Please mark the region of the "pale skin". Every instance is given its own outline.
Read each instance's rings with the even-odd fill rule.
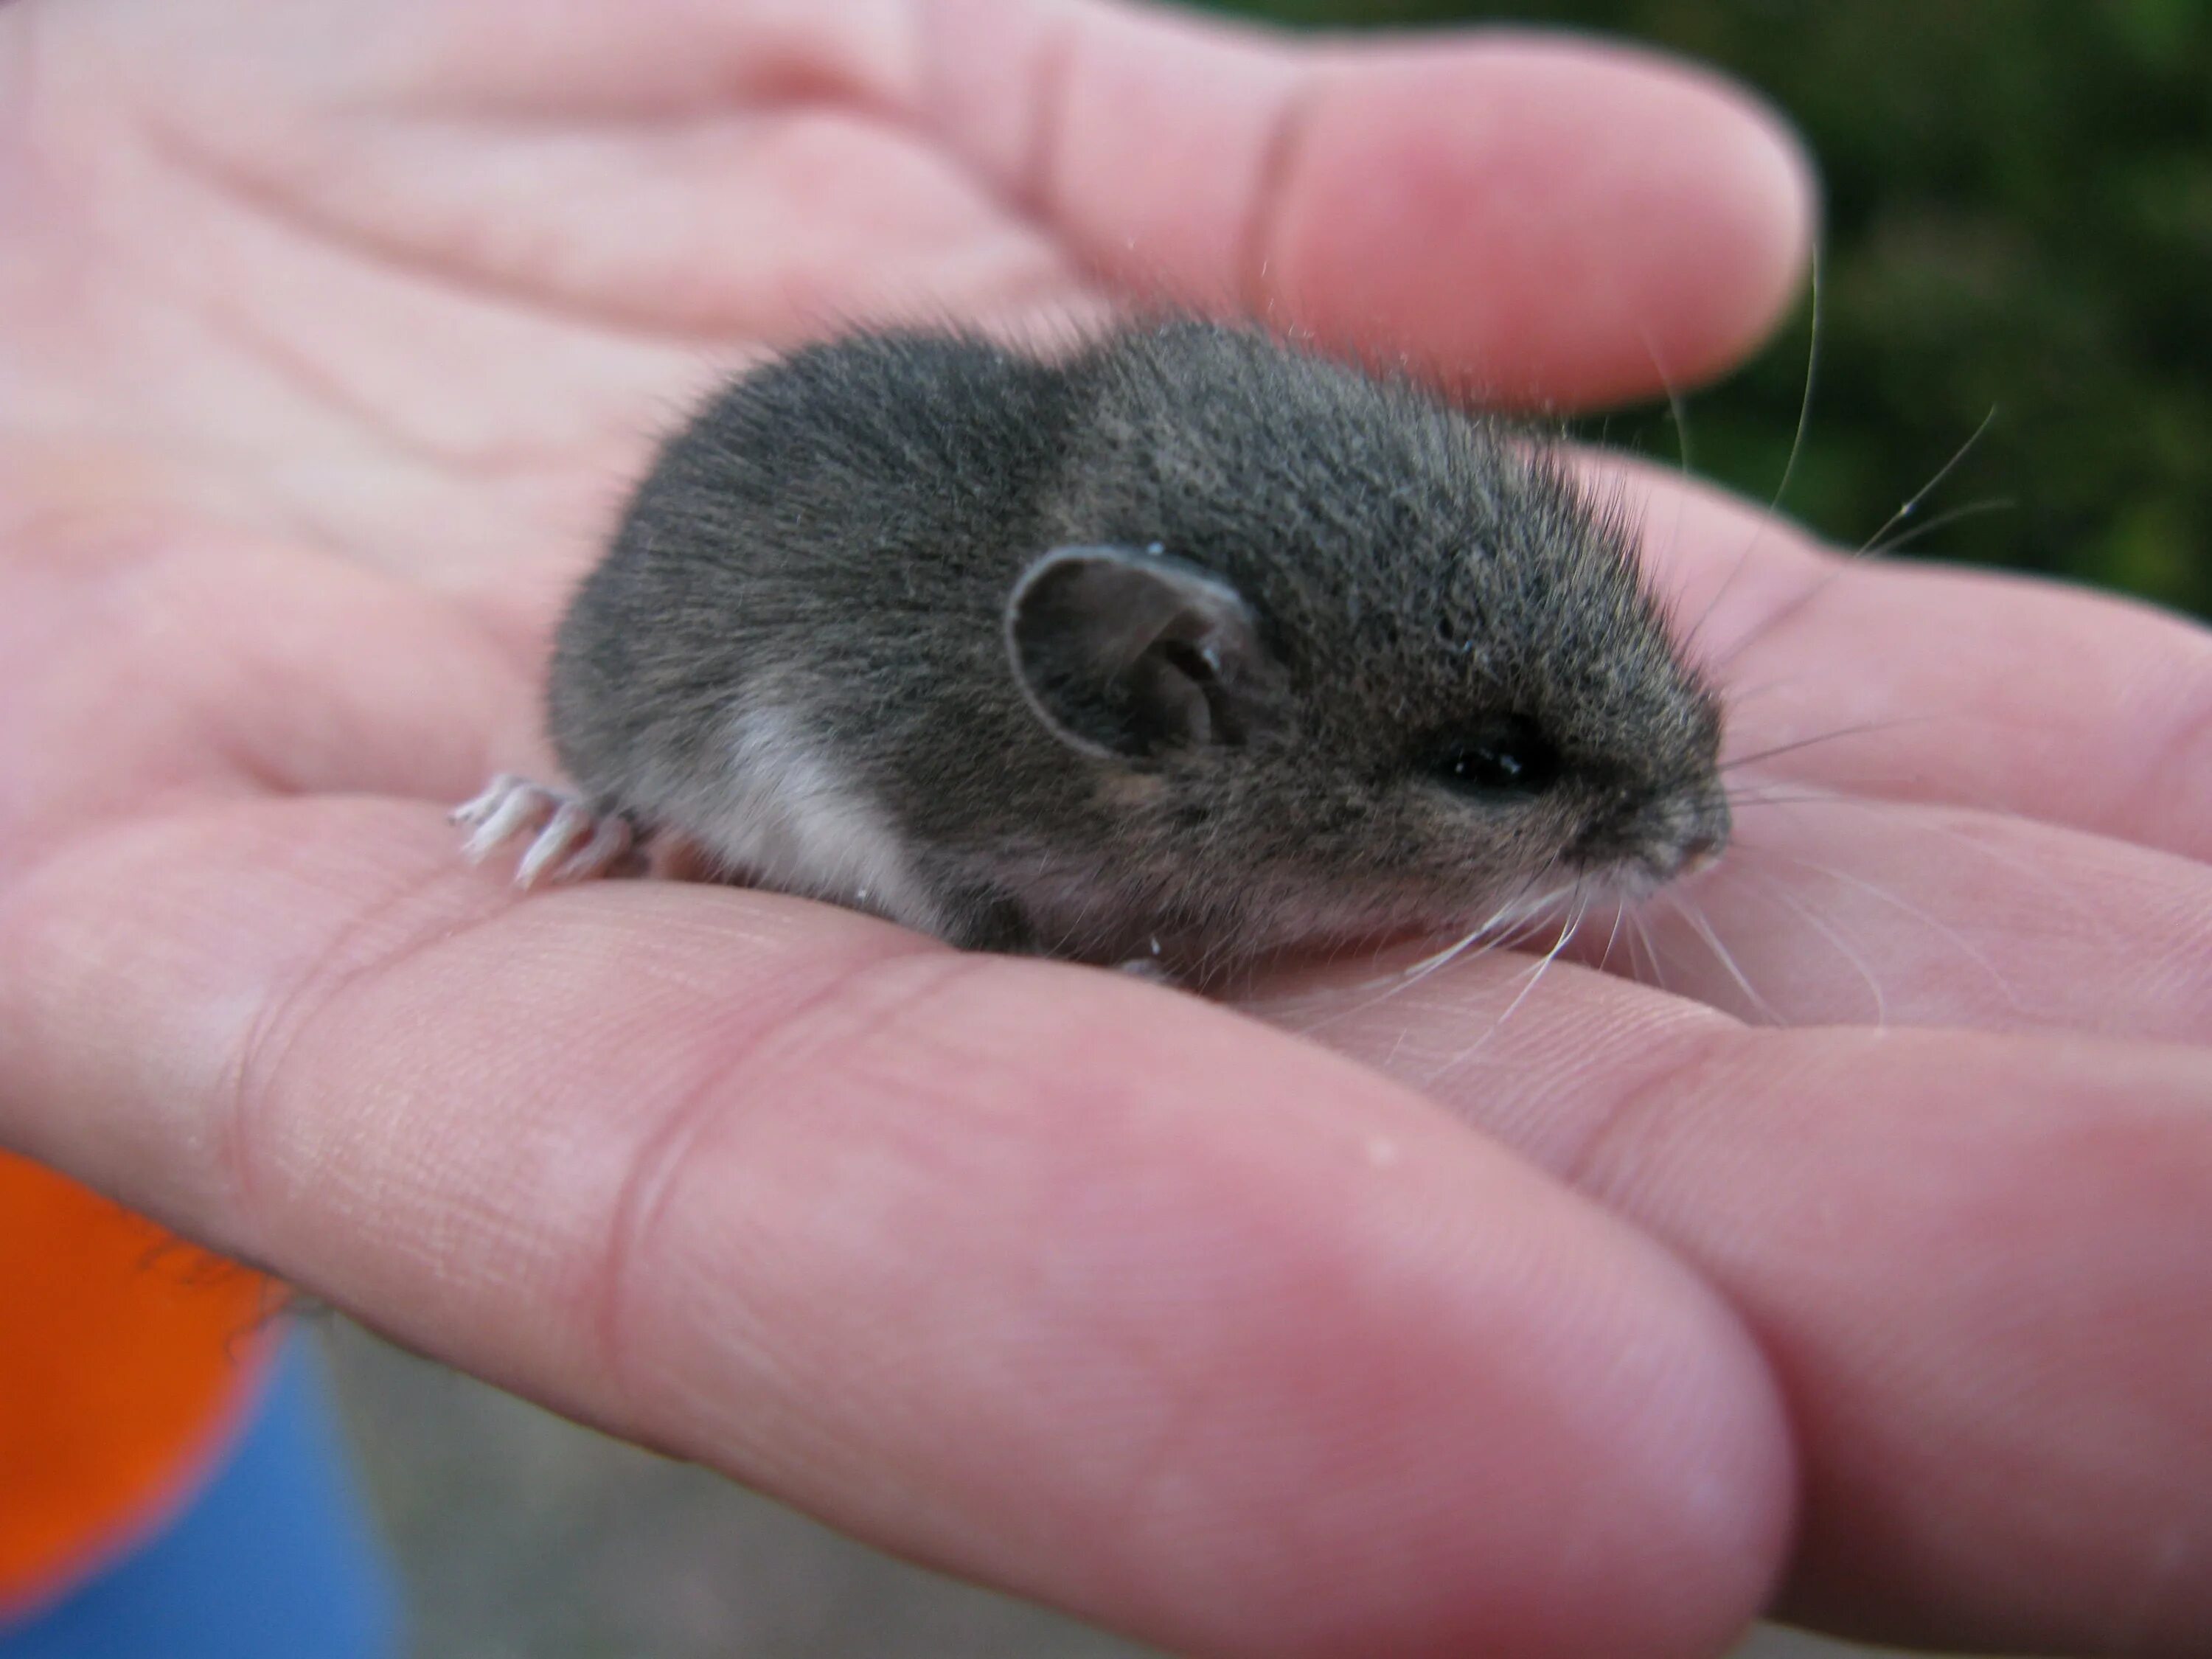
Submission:
[[[544,773],[535,701],[549,622],[651,439],[718,365],[896,305],[1015,330],[1101,314],[1131,288],[1407,348],[1437,372],[1577,406],[1718,372],[1800,291],[1812,210],[1801,165],[1768,118],[1709,76],[1595,46],[1497,37],[1311,48],[1104,5],[640,0],[17,0],[0,21],[0,1139],[451,1362],[622,1435],[724,1469],[876,1542],[1195,1655],[1712,1655],[1759,1607],[1894,1641],[2029,1650],[2195,1651],[2212,1609],[2212,641],[2183,621],[2091,595],[1996,577],[1838,562],[1780,522],[1650,470],[1631,472],[1651,564],[1735,696],[1733,753],[1871,725],[1748,767],[1738,846],[1684,901],[1722,949],[1662,901],[1633,956],[1601,913],[1532,988],[1527,955],[1477,957],[1378,1000],[1372,963],[1266,988],[1273,1024],[1109,973],[969,957],[840,910],[708,886],[618,881],[527,896],[459,860],[444,811],[499,767]]]

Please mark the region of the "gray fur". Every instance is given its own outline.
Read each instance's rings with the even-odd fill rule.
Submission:
[[[1684,660],[1637,576],[1630,538],[1526,438],[1248,330],[1177,321],[1119,332],[1054,365],[951,335],[863,334],[807,349],[737,380],[666,447],[561,629],[551,679],[551,728],[563,763],[595,806],[704,847],[738,877],[877,910],[961,944],[1109,961],[1152,956],[1195,978],[1281,946],[1473,925],[1515,896],[1582,875],[1630,890],[1656,884],[1726,839],[1717,698]],[[1540,792],[1452,775],[1472,740],[1477,755],[1556,756]]]

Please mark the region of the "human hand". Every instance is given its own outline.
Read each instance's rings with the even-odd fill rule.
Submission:
[[[1154,15],[986,0],[799,8],[754,4],[21,0],[0,12],[0,1139],[301,1284],[408,1342],[620,1433],[721,1468],[877,1541],[1194,1653],[1711,1653],[1783,1576],[1790,1610],[1905,1640],[2183,1652],[2212,1618],[2212,1265],[2201,1243],[2212,1177],[2209,647],[2174,620],[2022,582],[1836,563],[1785,530],[1675,480],[1639,476],[1652,566],[1726,670],[1738,753],[1862,724],[1884,728],[1774,757],[1727,862],[1690,894],[1751,991],[1662,902],[1656,986],[1499,954],[1377,997],[1371,968],[1273,990],[1269,1007],[1353,1059],[1108,975],[950,953],[862,917],[760,894],[621,883],[522,899],[458,863],[441,811],[496,764],[538,766],[536,690],[546,627],[658,427],[727,361],[902,303],[1015,328],[1081,317],[1130,285],[1273,313],[1526,395],[1583,403],[1717,369],[1784,302],[1803,252],[1807,199],[1786,147],[1702,78],[1598,48],[1512,40],[1306,52]]]

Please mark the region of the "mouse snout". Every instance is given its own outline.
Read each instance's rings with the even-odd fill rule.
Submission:
[[[1698,873],[1716,863],[1725,846],[1725,837],[1700,833],[1683,844],[1678,866],[1672,873],[1676,876],[1687,876]]]
[[[1689,876],[1713,865],[1726,848],[1733,825],[1725,795],[1717,789],[1667,794],[1624,803],[1586,828],[1571,850],[1585,866],[1619,866],[1636,872],[1656,884]]]
[[[1673,879],[1697,873],[1715,863],[1726,848],[1733,822],[1725,796],[1717,790],[1695,796],[1666,816],[1674,822],[1668,826],[1674,833],[1663,838],[1666,856],[1652,861],[1664,879]]]

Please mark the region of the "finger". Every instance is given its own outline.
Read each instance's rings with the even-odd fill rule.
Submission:
[[[1762,774],[1810,779],[1856,794],[1948,803],[2031,817],[2212,860],[2212,632],[2172,614],[2037,580],[1880,558],[1849,560],[1814,547],[1791,526],[1717,490],[1610,456],[1594,471],[1601,489],[1619,490],[1644,525],[1646,565],[1692,635],[1692,653],[1716,665],[1731,701],[1729,754],[1740,757],[1799,744],[1759,763]]]
[[[1778,120],[1740,90],[1687,65],[1596,42],[1511,33],[1433,36],[1392,46],[1304,45],[1157,9],[1019,0],[962,0],[926,10],[930,112],[956,146],[1059,229],[1083,259],[1142,295],[1270,318],[1374,357],[1412,359],[1503,399],[1556,405],[1599,403],[1709,376],[1744,354],[1767,331],[1800,281],[1809,241],[1813,194],[1802,155]]]
[[[1617,928],[1606,906],[1586,917],[1573,948],[1577,954],[1760,1024],[1969,1026],[1993,1030],[2069,1029],[2111,1036],[2212,1043],[2212,868],[2173,855],[2025,819],[1944,807],[1822,797],[1752,783],[1735,808],[1736,836],[1721,866],[1691,885],[1666,890]]]
[[[1787,1443],[1759,1362],[1723,1310],[1664,1255],[1421,1103],[1299,1043],[1118,977],[953,955],[848,913],[724,890],[623,884],[510,903],[497,881],[456,873],[444,830],[416,808],[329,801],[247,808],[111,831],[58,854],[0,901],[0,1135],[196,1235],[279,1269],[408,1341],[617,1431],[732,1471],[868,1538],[1195,1654],[1487,1653],[1686,1656],[1715,1651],[1762,1598],[1788,1527]]]
[[[1807,1508],[1785,1609],[1850,1635],[1945,1651],[2196,1653],[2212,1618],[2212,1262],[2202,1243],[2212,1207],[2212,1055],[2198,1049],[1936,1031],[1746,1031],[1693,1005],[1558,963],[1529,991],[1526,960],[1507,957],[1438,973],[1391,998],[1316,1004],[1310,988],[1278,987],[1273,1005],[1337,1048],[1413,1084],[1679,1249],[1745,1311],[1785,1385],[1805,1466]]]

